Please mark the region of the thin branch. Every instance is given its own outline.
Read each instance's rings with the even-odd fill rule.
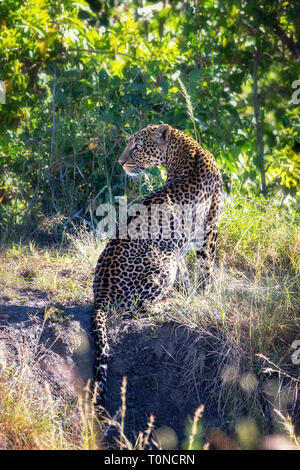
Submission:
[[[24,216],[24,220],[26,218],[31,209],[35,204],[37,202],[37,198],[36,198],[40,187],[41,177],[41,166],[40,147],[40,142],[39,144],[34,140],[35,144],[36,143],[38,150],[38,173],[37,184],[34,193],[32,197],[29,205]]]
[[[281,40],[283,44],[285,44],[294,57],[298,59],[299,61],[300,55],[300,46],[299,42],[296,42],[289,36],[287,34],[282,28],[278,22],[274,20],[271,29]],[[256,13],[258,14],[263,24],[267,27],[269,22],[269,18],[268,14],[264,13],[258,6],[257,8],[255,8]]]
[[[51,164],[53,159],[53,155],[55,142],[55,127],[56,123],[55,108],[56,85],[56,74],[54,74],[53,80],[52,99],[52,133],[51,137],[50,154],[50,166]]]
[[[127,57],[135,61],[136,59],[131,56],[131,55],[124,53],[123,53],[116,51],[103,50],[95,49],[74,48],[70,48],[69,51],[78,52],[84,52],[100,54],[104,54],[119,55]]]
[[[259,51],[255,48],[253,59],[253,99],[254,113],[256,125],[257,141],[258,146],[259,150],[259,167],[261,175],[262,192],[265,197],[267,194],[267,188],[265,174],[265,163],[264,152],[263,129],[262,124],[259,118],[259,111],[258,88],[258,66],[260,58]]]
[[[50,158],[48,170],[48,177],[52,198],[52,204],[58,214],[58,211],[55,200],[55,196],[51,183],[51,176],[50,171],[52,164],[54,151],[55,143],[55,131],[56,121],[55,110],[56,88],[56,72],[54,72],[53,80],[52,99],[52,131],[50,149]]]
[[[297,384],[299,384],[300,383],[300,379],[296,378],[292,376],[286,372],[281,368],[264,355],[260,353],[258,354],[254,354],[258,357],[266,361],[266,362],[274,367],[275,367],[275,369],[269,368],[267,368],[263,371],[264,373],[275,372],[286,377],[287,377],[293,382]]]

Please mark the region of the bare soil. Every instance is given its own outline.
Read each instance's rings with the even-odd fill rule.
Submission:
[[[201,337],[189,328],[170,323],[154,326],[150,318],[134,319],[112,319],[109,329],[110,355],[108,374],[107,410],[111,416],[118,416],[121,405],[120,390],[123,376],[127,377],[127,389],[125,433],[130,440],[134,440],[140,431],[146,430],[150,414],[155,415],[155,429],[166,426],[172,428],[178,437],[179,445],[183,442],[190,419],[201,404],[205,405],[203,420],[204,428],[212,426],[220,426],[221,421],[213,394],[207,392],[214,380],[214,369],[207,364],[207,348],[212,338]],[[90,335],[90,305],[65,308],[63,317],[67,320],[56,322],[47,320],[43,328],[43,308],[46,300],[38,294],[32,292],[28,293],[28,302],[24,306],[24,292],[21,306],[5,298],[0,299],[0,344],[5,345],[8,350],[25,342],[32,345],[32,355],[37,353],[36,343],[39,337],[39,365],[41,376],[50,384],[54,396],[64,394],[68,400],[76,400],[78,395],[82,394],[87,381],[93,377],[94,350]]]

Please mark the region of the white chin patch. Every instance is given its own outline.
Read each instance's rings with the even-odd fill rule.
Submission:
[[[126,174],[132,177],[136,177],[140,175],[138,174],[141,172],[133,172],[129,170],[125,170]]]

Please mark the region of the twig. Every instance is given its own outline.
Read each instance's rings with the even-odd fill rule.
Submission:
[[[257,142],[259,150],[259,167],[261,175],[262,193],[265,197],[267,194],[267,188],[265,174],[265,164],[264,151],[263,130],[262,123],[259,118],[259,112],[258,89],[258,66],[260,58],[260,53],[255,47],[253,58],[253,103],[256,126]]]
[[[104,50],[94,49],[74,48],[70,48],[69,51],[78,52],[83,52],[101,54],[117,55],[121,55],[129,58],[133,60],[134,61],[136,61],[137,60],[128,54],[115,51]]]
[[[40,149],[40,144],[38,144],[36,143],[38,147],[38,179],[36,187],[34,193],[32,197],[29,205],[24,216],[24,220],[26,218],[29,212],[33,206],[36,202],[36,197],[40,187],[40,179],[41,181],[40,172],[41,168]]]
[[[300,379],[293,377],[280,368],[280,367],[271,361],[265,356],[262,354],[256,354],[256,356],[261,358],[265,360],[268,363],[275,367],[275,369],[268,368],[264,370],[265,373],[270,372],[276,372],[281,374],[289,378],[289,379],[297,384],[300,383]]]
[[[58,210],[56,205],[54,192],[51,183],[51,179],[50,170],[52,163],[54,150],[55,142],[55,127],[56,125],[55,108],[56,84],[56,73],[54,72],[53,82],[52,97],[52,131],[50,149],[50,158],[48,172],[49,185],[50,187],[52,198],[52,202],[55,209],[58,214]]]

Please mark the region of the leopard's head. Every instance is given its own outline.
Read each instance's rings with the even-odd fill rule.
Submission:
[[[155,166],[163,166],[165,156],[171,132],[171,128],[166,124],[159,125],[150,125],[134,134],[129,140],[124,151],[119,159],[119,162],[128,175],[135,176],[147,168]]]

